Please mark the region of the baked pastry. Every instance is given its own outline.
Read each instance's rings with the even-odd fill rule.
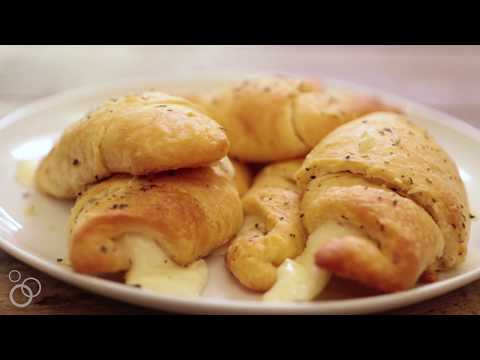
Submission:
[[[454,267],[465,259],[470,228],[469,207],[464,186],[455,163],[427,132],[412,123],[407,117],[392,113],[378,112],[355,120],[336,129],[321,141],[307,157],[296,175],[299,186],[305,191],[301,204],[304,224],[310,235],[320,232],[324,224],[334,223],[342,228],[351,230],[351,234],[343,233],[337,236],[331,236],[320,244],[316,253],[316,262],[319,267],[341,277],[351,279],[383,292],[391,292],[411,288],[423,274],[424,280],[435,280],[437,272]]]
[[[226,256],[227,267],[243,286],[258,291],[266,291],[274,284],[277,274],[277,267],[287,258],[297,256],[303,249],[306,235],[301,221],[299,208],[300,192],[295,183],[293,176],[302,163],[301,159],[267,166],[257,175],[252,186],[244,196],[242,200],[245,214],[245,220],[241,229],[228,248]]]
[[[355,94],[350,92],[323,88],[316,81],[277,77],[275,78],[260,78],[247,80],[229,87],[201,94],[187,96],[192,100],[207,110],[210,116],[219,122],[224,128],[231,142],[230,155],[234,158],[248,162],[268,162],[285,160],[304,156],[327,134],[335,128],[344,123],[369,112],[384,110],[394,110],[394,108],[385,105],[375,97]]]
[[[235,160],[230,161],[233,165],[235,173],[234,176],[234,181],[240,196],[243,196],[247,192],[250,187],[253,180],[253,176],[252,173],[246,164],[240,162]]]
[[[36,183],[39,189],[48,194],[60,198],[73,198],[87,186],[117,173],[125,173],[135,175],[143,175],[178,168],[205,166],[224,157],[229,149],[228,139],[217,123],[196,108],[197,106],[184,99],[157,92],[147,92],[140,95],[133,95],[107,101],[97,109],[66,129],[58,142],[40,164],[36,174]]]
[[[219,165],[209,167],[177,170],[148,176],[134,177],[127,175],[117,175],[89,187],[77,200],[71,214],[70,226],[71,236],[70,257],[73,268],[81,273],[114,273],[127,270],[131,267],[131,254],[122,242],[123,237],[133,234],[153,239],[166,256],[180,266],[188,266],[227,242],[239,229],[243,220],[242,205],[237,191],[231,179]]]

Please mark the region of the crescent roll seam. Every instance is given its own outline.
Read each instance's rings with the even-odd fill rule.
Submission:
[[[405,192],[400,189],[396,187],[390,186],[392,185],[381,178],[368,176],[366,173],[347,170],[343,170],[345,171],[329,172],[321,175],[323,176],[334,175],[349,174],[360,177],[368,183],[375,185],[379,185],[395,193],[399,196],[411,201],[424,210],[436,225],[439,227],[439,220],[437,219],[429,208],[422,204],[416,199],[410,196],[409,196],[408,192]]]
[[[99,142],[99,149],[100,161],[105,169],[108,169],[109,172],[111,172],[107,164],[107,162],[104,155],[104,141],[108,132],[109,128],[111,128],[113,124],[113,122],[112,122],[105,127],[101,138]],[[87,184],[85,187],[92,184],[91,182],[91,184]],[[112,173],[110,176],[111,176],[114,174]]]
[[[400,197],[412,202],[420,208],[425,211],[426,215],[428,215],[437,228],[441,230],[438,222],[429,209],[424,206],[415,199],[410,197],[406,194],[396,188],[389,187],[387,183],[383,181],[379,178],[365,176],[366,174],[349,171],[339,171],[325,174],[324,176],[333,176],[337,175],[350,174],[360,178],[368,184],[375,186],[379,186],[384,187],[388,190]],[[369,240],[371,240],[376,243],[379,243],[379,240],[365,233],[365,237]],[[359,228],[359,230],[364,230],[355,223],[354,226]]]
[[[299,96],[300,95],[296,94],[294,99],[290,99],[289,110],[290,108],[290,120],[292,124],[293,125],[291,125],[297,138],[302,142],[305,147],[309,148],[309,146],[306,140],[301,134],[301,133],[298,128],[298,123],[296,119],[296,101],[295,101]]]

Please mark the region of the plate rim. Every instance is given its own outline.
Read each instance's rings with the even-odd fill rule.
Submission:
[[[266,303],[256,300],[241,300],[207,297],[187,299],[157,294],[145,289],[139,289],[123,284],[91,276],[75,273],[36,254],[18,246],[10,239],[0,236],[0,248],[15,258],[59,280],[105,297],[112,298],[116,300],[159,310],[188,313],[236,314],[355,314],[380,312],[409,305],[439,296],[464,286],[480,278],[480,267],[438,282],[396,293],[377,295],[359,298],[300,303]],[[96,93],[123,88],[147,87],[148,83],[175,81],[175,76],[170,77],[134,77],[88,85],[50,95],[26,104],[2,117],[0,121],[0,132],[5,131],[9,126],[27,116],[64,102],[90,96]],[[376,94],[394,104],[400,105],[408,110],[413,109],[430,121],[439,123],[475,141],[480,143],[480,129],[450,114],[430,107],[404,97],[369,86],[320,75],[322,83],[359,90],[368,94]],[[246,74],[230,73],[223,73],[227,79],[244,78]],[[197,77],[195,81],[201,81],[201,77]],[[213,80],[209,75],[208,80]]]

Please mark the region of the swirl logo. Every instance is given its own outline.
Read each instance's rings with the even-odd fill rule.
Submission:
[[[25,279],[20,283],[19,283],[22,278],[22,274],[17,270],[11,270],[8,275],[10,282],[17,284],[11,288],[9,295],[9,298],[11,303],[15,306],[20,308],[24,308],[30,305],[34,298],[40,294],[41,290],[41,284],[39,280],[33,277],[29,277]],[[27,300],[22,303],[17,302],[14,297],[15,291],[17,291],[19,288],[23,295]],[[26,283],[31,282],[36,283],[37,287],[37,291],[34,293],[30,286]]]

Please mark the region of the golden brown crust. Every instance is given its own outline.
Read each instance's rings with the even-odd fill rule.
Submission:
[[[297,179],[301,187],[305,188],[312,176],[320,176],[333,173],[348,172],[360,175],[371,182],[382,184],[416,203],[429,213],[441,230],[445,241],[445,251],[435,266],[441,270],[450,268],[465,260],[470,229],[469,208],[465,188],[455,164],[445,151],[431,138],[426,131],[413,124],[409,119],[402,115],[390,113],[374,113],[355,120],[336,129],[317,145],[307,157],[302,167],[297,174]]]
[[[296,98],[294,103],[295,125],[298,133],[307,145],[311,149],[330,132],[341,125],[369,113],[379,111],[388,111],[401,112],[397,108],[384,104],[377,97],[362,94],[358,94],[342,90],[327,89],[322,92],[316,92],[301,94]]]
[[[196,110],[197,106],[184,99],[173,97],[162,93],[150,92],[139,95],[132,95],[108,101],[81,120],[66,129],[59,141],[41,163],[36,174],[36,183],[40,190],[59,198],[74,198],[86,185],[94,183],[116,173],[126,173],[136,175],[143,175],[176,168],[205,166],[227,155],[229,144],[228,139],[217,123],[201,112]]]
[[[258,291],[266,291],[276,282],[276,269],[286,258],[298,256],[303,249],[306,241],[304,228],[301,221],[299,209],[300,193],[293,179],[293,175],[301,164],[301,159],[272,165],[265,167],[255,179],[254,184],[243,197],[243,203],[245,214],[245,221],[239,233],[229,246],[226,257],[227,267],[241,283],[248,288]]]
[[[426,211],[409,199],[403,197],[389,189],[369,182],[359,176],[347,173],[334,174],[312,179],[308,184],[300,207],[304,213],[304,223],[308,233],[313,233],[323,222],[334,221],[343,226],[353,227],[361,232],[364,236],[350,236],[334,238],[323,244],[316,253],[316,261],[319,266],[332,272],[339,276],[357,281],[368,287],[387,292],[403,290],[414,286],[421,274],[430,267],[442,252],[444,243],[441,231]]]
[[[382,102],[374,97],[330,89],[324,90],[316,81],[277,77],[279,78],[260,78],[248,80],[223,89],[200,95],[190,96],[191,100],[208,109],[208,113],[224,127],[231,142],[230,155],[243,161],[252,162],[266,162],[286,160],[306,155],[313,146],[330,131],[342,124],[366,113],[381,110],[395,110],[394,108],[385,106]]]
[[[71,261],[75,271],[91,273],[106,273],[129,269],[128,256],[117,240],[122,236],[129,233],[138,233],[155,239],[163,250],[176,262],[181,265],[187,265],[209,253],[226,242],[237,232],[243,221],[242,205],[235,187],[224,171],[216,167],[185,169],[143,177],[134,177],[127,175],[118,175],[90,187],[84,194],[79,197],[71,213]]]
[[[252,173],[246,164],[235,160],[232,160],[231,162],[235,170],[234,181],[240,196],[243,196],[247,192],[250,187],[252,183],[253,177]]]

